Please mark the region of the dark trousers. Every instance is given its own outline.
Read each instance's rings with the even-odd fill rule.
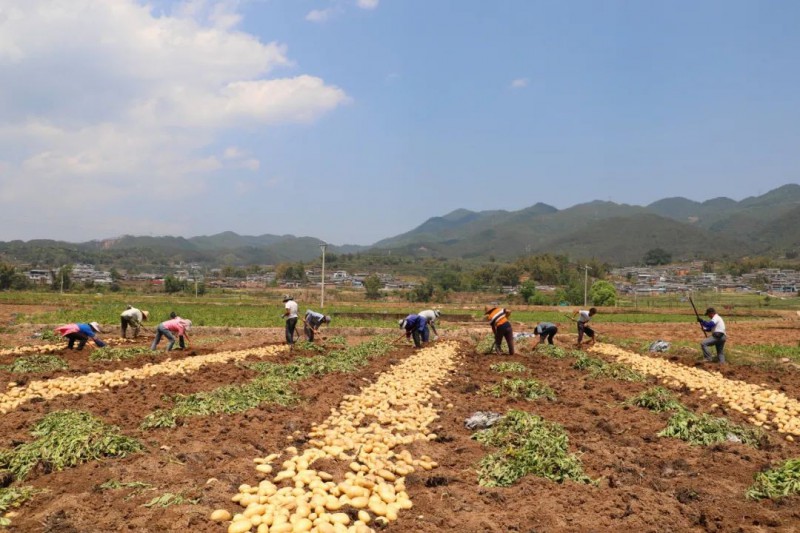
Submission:
[[[724,347],[727,339],[726,335],[722,333],[713,333],[712,335],[701,342],[701,348],[706,361],[712,361],[713,357],[707,347],[715,346],[717,356],[720,363],[725,363]]]
[[[285,337],[287,344],[294,345],[294,337],[296,326],[298,320],[297,316],[293,318],[286,319],[285,328]]]
[[[589,326],[584,323],[578,322],[578,344],[581,344],[584,334],[593,340],[595,336],[595,332]]]
[[[139,336],[140,327],[138,324],[125,317],[121,317],[121,337],[126,339],[126,333],[129,326],[132,328],[133,337],[135,338]]]
[[[540,342],[544,342],[546,337],[548,344],[554,344],[553,340],[555,335],[558,331],[558,327],[552,326],[554,327],[549,327],[542,330],[540,337]]]
[[[509,355],[514,355],[514,341],[512,327],[510,322],[507,322],[495,328],[494,332],[495,336],[495,348],[498,352],[502,351],[502,340],[505,338],[509,351]]]
[[[314,329],[307,324],[304,323],[304,333],[306,337],[306,338],[309,342],[313,342],[314,340]]]
[[[77,350],[82,350],[87,342],[89,338],[86,334],[79,332],[73,332],[75,333],[70,333],[64,336],[68,339],[68,349],[73,349],[75,341],[78,341],[78,345]]]

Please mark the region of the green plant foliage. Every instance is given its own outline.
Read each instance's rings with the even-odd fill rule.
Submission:
[[[164,508],[176,505],[195,505],[200,502],[200,498],[188,498],[181,493],[176,494],[170,493],[166,493],[159,496],[155,497],[147,503],[143,504],[144,507],[159,507]]]
[[[625,404],[639,406],[657,412],[673,411],[684,410],[685,408],[673,395],[670,391],[660,386],[656,386],[648,389],[636,396],[628,400]]]
[[[567,357],[567,351],[559,346],[547,344],[540,344],[536,349],[536,353],[552,358],[557,359],[562,359]]]
[[[800,459],[797,458],[788,460],[779,467],[762,472],[756,473],[754,480],[754,484],[747,490],[747,497],[751,499],[762,499],[766,498],[777,499],[800,493]]]
[[[495,339],[493,334],[488,334],[477,342],[475,350],[476,354],[482,355],[494,353],[495,349]]]
[[[666,428],[657,434],[658,436],[678,438],[691,444],[707,446],[727,441],[735,438],[748,445],[758,448],[766,439],[765,434],[758,428],[737,425],[724,418],[717,418],[706,414],[700,415],[684,410],[680,410],[671,417]]]
[[[65,369],[69,368],[67,362],[58,356],[43,354],[26,356],[15,359],[10,365],[0,365],[0,368],[7,370],[13,373],[39,373]]]
[[[8,518],[1,516],[13,508],[18,507],[38,493],[43,491],[30,486],[24,486],[22,487],[6,487],[0,488],[0,527],[6,527],[12,524]]]
[[[504,379],[501,383],[489,388],[489,393],[495,397],[508,396],[515,399],[524,399],[528,401],[533,401],[543,397],[549,400],[556,400],[555,392],[549,387],[534,379]]]
[[[89,361],[117,361],[136,358],[145,355],[149,357],[154,357],[156,353],[146,347],[114,347],[116,348],[108,347],[106,348],[93,350],[89,356]]]
[[[500,373],[506,373],[511,372],[522,373],[528,370],[524,364],[516,362],[501,362],[490,365],[490,370]]]
[[[581,483],[592,483],[591,479],[584,474],[581,463],[578,457],[568,452],[569,438],[562,426],[545,420],[539,416],[521,411],[512,410],[492,427],[475,433],[472,437],[485,446],[498,448],[498,451],[489,454],[480,461],[478,468],[478,481],[481,486],[509,486],[526,475],[541,477],[560,483],[569,480]]]
[[[603,377],[625,381],[638,382],[646,381],[646,377],[627,366],[619,363],[609,363],[601,359],[590,357],[581,352],[573,366],[573,368],[581,370],[587,370],[590,376],[594,378]]]
[[[313,357],[300,357],[287,364],[280,364],[269,362],[252,363],[245,366],[261,374],[250,383],[239,385],[227,385],[213,390],[187,395],[177,395],[171,399],[176,405],[168,410],[158,410],[146,416],[141,427],[147,429],[176,427],[179,418],[194,416],[206,416],[211,414],[224,413],[228,414],[242,412],[266,403],[281,405],[289,405],[297,401],[297,395],[292,389],[293,383],[313,376],[336,372],[350,372],[366,365],[370,358],[383,355],[393,348],[385,337],[377,337],[356,346]]]
[[[58,411],[49,414],[34,426],[31,434],[36,440],[21,445],[12,450],[3,450],[0,454],[0,469],[8,470],[16,480],[23,480],[35,466],[41,465],[46,472],[57,471],[93,460],[108,457],[123,457],[143,450],[144,446],[137,440],[121,434],[119,428],[108,425],[86,412],[74,411]]]

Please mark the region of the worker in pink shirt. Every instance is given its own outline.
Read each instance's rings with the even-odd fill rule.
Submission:
[[[188,336],[187,332],[191,327],[191,321],[181,318],[174,311],[170,315],[170,320],[160,323],[157,328],[154,340],[151,346],[151,350],[155,351],[160,341],[162,336],[166,337],[169,341],[167,351],[171,351],[175,342],[175,334],[179,339],[179,345],[182,350],[186,347],[185,340],[188,341]]]

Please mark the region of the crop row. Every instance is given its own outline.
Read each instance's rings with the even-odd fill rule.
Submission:
[[[660,378],[664,384],[676,387],[686,386],[691,390],[700,390],[717,396],[732,409],[748,416],[751,422],[766,429],[772,426],[780,432],[790,434],[786,440],[793,440],[792,435],[800,436],[800,402],[778,391],[743,381],[725,378],[721,373],[676,364],[661,358],[645,356],[630,352],[609,344],[596,344],[592,350],[614,357],[619,361],[642,373]]]
[[[286,349],[285,346],[270,346],[236,351],[229,351],[191,357],[154,364],[147,364],[140,368],[90,373],[79,377],[60,377],[48,380],[30,382],[27,386],[10,385],[5,394],[0,394],[0,413],[4,414],[35,398],[47,400],[66,394],[83,394],[106,390],[128,384],[132,379],[144,379],[158,375],[168,375],[187,374],[195,371],[205,364],[225,363],[244,359],[251,356],[260,357],[272,356]]]
[[[274,474],[272,463],[280,456],[276,454],[254,460],[257,472],[263,477],[273,475],[271,479],[264,479],[255,486],[242,485],[232,499],[246,509],[233,516],[228,533],[244,533],[256,528],[258,533],[293,532],[309,531],[322,533],[372,531],[369,523],[384,524],[397,519],[400,510],[413,507],[405,486],[405,476],[419,469],[429,470],[438,465],[428,456],[413,457],[403,446],[419,440],[432,440],[438,437],[428,428],[438,416],[431,400],[441,396],[430,387],[446,380],[448,374],[455,366],[456,343],[440,343],[422,350],[378,377],[375,383],[362,390],[360,394],[347,396],[325,421],[313,427],[309,433],[308,445],[300,454],[293,446],[283,450],[288,459],[283,461],[278,472]],[[314,463],[323,460],[349,462],[344,479],[337,479],[328,471],[313,469]],[[215,521],[231,520],[231,515],[225,510],[217,510],[212,516]]]

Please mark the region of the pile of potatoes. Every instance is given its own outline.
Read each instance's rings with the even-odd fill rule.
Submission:
[[[103,391],[128,384],[132,379],[144,379],[158,375],[167,375],[188,374],[207,364],[222,363],[244,359],[250,356],[263,357],[273,356],[287,348],[284,346],[270,346],[237,351],[228,351],[167,361],[155,364],[149,363],[140,368],[101,372],[94,372],[78,377],[60,377],[48,380],[30,382],[27,386],[19,386],[10,382],[5,394],[0,394],[0,414],[4,414],[15,409],[20,405],[34,398],[51,399],[64,394],[82,394]]]
[[[0,357],[4,356],[13,355],[47,354],[56,352],[63,349],[64,345],[49,344],[47,345],[24,346],[8,349],[0,350]]]
[[[336,533],[363,533],[374,531],[370,525],[384,525],[397,519],[400,511],[413,508],[405,486],[405,476],[418,469],[429,470],[439,465],[428,456],[412,457],[408,450],[397,448],[418,440],[432,440],[438,437],[427,428],[438,416],[432,402],[441,396],[430,387],[446,381],[456,362],[456,343],[441,343],[424,349],[379,376],[376,382],[362,390],[361,394],[347,396],[325,421],[311,428],[307,447],[300,454],[295,447],[287,447],[283,453],[285,460],[277,464],[278,454],[254,459],[256,472],[263,478],[257,485],[242,484],[232,500],[244,507],[244,511],[233,516],[225,509],[215,510],[210,519],[222,522],[231,520],[227,533],[246,533],[256,528],[256,533],[301,532]],[[347,462],[349,470],[342,479],[335,479],[330,473],[312,468],[319,459]]]
[[[788,434],[787,440],[794,440],[791,435],[800,436],[800,402],[768,387],[726,378],[717,371],[711,371],[675,364],[664,359],[639,355],[608,344],[596,344],[593,350],[614,357],[620,362],[628,365],[638,371],[660,378],[664,384],[675,387],[687,386],[691,390],[699,390],[716,395],[732,409],[748,416],[751,423],[767,429],[775,429],[779,432]]]

